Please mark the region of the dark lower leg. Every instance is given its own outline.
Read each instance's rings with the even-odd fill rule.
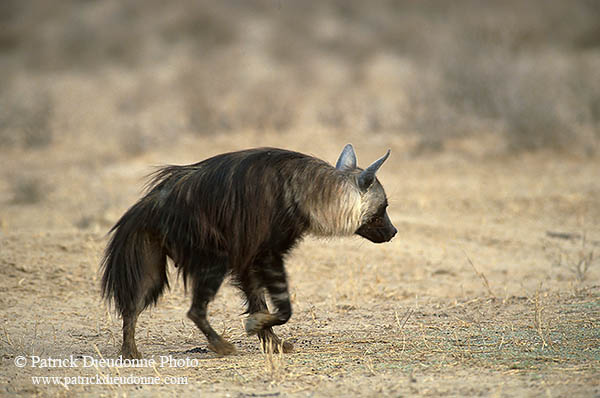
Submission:
[[[270,329],[272,326],[281,325],[287,322],[291,315],[291,306],[285,272],[283,266],[283,262],[281,258],[271,258],[269,262],[264,264],[258,275],[262,285],[266,287],[272,302],[278,310],[273,314],[263,311],[252,313],[248,318],[246,322],[246,330],[249,335],[256,334],[260,331]]]
[[[226,355],[234,353],[236,351],[234,346],[219,335],[212,327],[208,321],[206,315],[206,310],[208,302],[205,302],[198,305],[193,305],[186,315],[193,321],[206,337],[208,341],[208,348],[213,351],[221,355]]]
[[[247,313],[251,315],[251,316],[256,313],[268,313],[268,310],[264,294],[264,289],[261,288],[257,278],[252,273],[244,278],[244,282],[240,282],[240,287],[245,293],[247,301]],[[293,344],[289,342],[281,340],[273,331],[272,327],[268,327],[260,330],[256,333],[261,343],[262,348],[265,352],[269,351],[278,353],[280,350],[285,353],[293,352]]]
[[[121,351],[122,358],[131,359],[139,359],[143,357],[137,349],[135,341],[135,329],[137,320],[139,312],[134,315],[123,315],[123,339]]]
[[[234,353],[236,351],[234,346],[219,335],[211,326],[207,319],[207,307],[209,302],[213,299],[221,284],[226,274],[226,267],[224,262],[217,262],[214,266],[203,269],[199,269],[197,274],[193,275],[194,281],[194,296],[192,301],[192,305],[187,315],[193,321],[206,337],[208,341],[208,348],[221,355],[226,355]]]

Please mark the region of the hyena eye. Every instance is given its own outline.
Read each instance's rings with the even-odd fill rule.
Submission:
[[[381,223],[384,217],[385,217],[385,213],[387,205],[387,202],[386,202],[378,208],[376,213],[373,214],[368,217],[366,222],[364,223],[367,224]]]
[[[373,218],[383,218],[385,214],[386,210],[386,209],[388,206],[387,202],[380,206],[380,207],[377,212],[374,216]]]
[[[378,212],[370,217],[367,223],[370,224],[380,224],[383,222],[384,214],[380,212]],[[385,208],[384,211],[385,213]]]

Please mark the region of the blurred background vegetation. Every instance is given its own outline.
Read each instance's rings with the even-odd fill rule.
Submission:
[[[600,2],[593,0],[539,0],[455,1],[428,0],[332,1],[248,0],[207,1],[111,0],[4,0],[0,1],[0,150],[45,148],[52,144],[88,145],[96,141],[108,150],[135,156],[153,147],[172,144],[185,135],[208,135],[244,131],[296,132],[300,134],[359,134],[416,137],[414,153],[443,151],[450,140],[488,137],[495,150],[506,154],[547,149],[587,156],[597,155],[600,138]]]

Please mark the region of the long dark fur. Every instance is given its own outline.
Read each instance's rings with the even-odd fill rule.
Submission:
[[[154,236],[166,255],[172,258],[180,269],[186,284],[189,275],[210,255],[228,257],[230,271],[234,270],[242,275],[251,262],[265,251],[274,251],[285,254],[306,230],[309,216],[302,213],[296,200],[306,195],[294,191],[304,187],[289,183],[301,177],[309,181],[322,180],[332,177],[331,173],[323,173],[326,162],[298,153],[271,149],[266,150],[252,150],[230,154],[223,154],[192,165],[164,167],[155,173],[148,185],[147,194],[124,214],[111,230],[114,234],[107,248],[103,263],[104,273],[102,283],[104,298],[114,298],[118,311],[127,309],[141,277],[140,253],[144,248],[144,240]],[[155,302],[163,289],[156,291],[146,305]],[[333,184],[318,183],[314,186],[327,187]],[[323,197],[332,193],[322,192]]]
[[[218,155],[198,163],[184,166],[167,166],[154,173],[148,185],[146,194],[124,214],[111,230],[112,235],[102,263],[102,296],[114,302],[123,319],[124,336],[122,352],[124,356],[139,357],[133,338],[137,316],[149,305],[155,304],[168,285],[166,266],[167,257],[172,259],[182,276],[186,287],[192,286],[194,296],[189,315],[209,339],[209,347],[221,354],[231,353],[234,349],[212,330],[206,319],[206,306],[218,289],[224,277],[229,274],[248,299],[248,312],[252,314],[266,311],[263,289],[267,290],[278,308],[276,315],[257,315],[247,327],[249,333],[257,332],[264,344],[269,339],[279,342],[269,327],[286,322],[291,314],[282,259],[306,232],[330,235],[352,234],[361,224],[365,206],[361,206],[356,184],[356,173],[343,172],[316,158],[295,152],[271,148],[262,148]]]

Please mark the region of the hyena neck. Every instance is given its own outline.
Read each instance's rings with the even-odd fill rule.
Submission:
[[[327,173],[322,174],[327,178],[316,178],[311,188],[305,192],[305,199],[302,203],[309,220],[308,234],[321,237],[336,236],[349,236],[354,234],[361,224],[362,211],[361,194],[353,182],[353,176],[341,173],[333,168]]]

